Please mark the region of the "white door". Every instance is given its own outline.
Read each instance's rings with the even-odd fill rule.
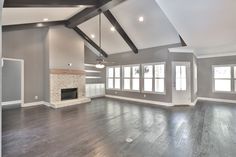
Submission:
[[[190,67],[190,62],[172,62],[172,74],[173,78],[172,88],[172,101],[174,105],[183,105],[190,104],[191,102],[191,84]]]

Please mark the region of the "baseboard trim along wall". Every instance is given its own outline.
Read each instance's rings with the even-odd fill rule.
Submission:
[[[41,105],[45,105],[45,102],[43,101],[39,101],[37,102],[25,103],[20,107],[28,107]]]
[[[125,97],[116,96],[110,95],[105,95],[106,97],[111,98],[123,100],[127,100],[130,101],[143,103],[157,105],[165,106],[169,106],[169,107],[174,105],[171,103],[162,102],[149,100],[141,99],[137,99]]]
[[[222,99],[212,98],[202,97],[198,97],[197,100],[211,101],[216,102],[220,102],[231,103],[235,103],[236,105],[236,100]]]
[[[15,100],[17,101],[12,101],[2,102],[2,106],[8,105],[21,104],[23,102],[20,100]]]

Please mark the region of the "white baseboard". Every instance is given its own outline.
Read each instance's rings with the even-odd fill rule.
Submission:
[[[236,100],[222,99],[212,98],[202,97],[198,97],[197,100],[211,101],[218,102],[232,103],[235,103],[236,105]]]
[[[17,104],[21,104],[23,102],[20,100],[15,100],[17,101],[12,101],[2,102],[2,106],[9,105]]]
[[[37,102],[25,103],[20,107],[28,107],[41,105],[45,105],[45,102],[43,101],[39,101]]]
[[[125,100],[136,102],[144,103],[157,105],[166,106],[173,106],[173,104],[171,103],[162,102],[149,100],[142,99],[138,99],[125,97],[117,96],[109,95],[105,95],[106,97],[111,98]]]

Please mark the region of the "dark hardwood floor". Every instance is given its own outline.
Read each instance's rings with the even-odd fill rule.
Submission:
[[[236,104],[230,104],[207,102],[200,102],[194,107],[175,107],[169,108],[147,105],[124,101],[103,98],[93,100],[92,103],[84,104],[55,110],[44,106],[19,109],[3,109],[3,156],[6,157],[236,157]],[[125,139],[129,137],[135,140],[131,143],[127,143]]]

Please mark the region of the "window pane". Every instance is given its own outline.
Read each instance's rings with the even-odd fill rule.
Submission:
[[[231,67],[214,67],[214,78],[231,78]]]
[[[155,79],[155,92],[164,92],[164,79]]]
[[[165,76],[164,77],[165,73],[164,68],[164,64],[160,65],[155,65],[155,77],[164,78]]]
[[[120,79],[115,79],[115,89],[120,89]]]
[[[236,78],[236,65],[234,68],[234,78]]]
[[[234,89],[236,93],[236,80],[234,80],[234,87],[235,85]]]
[[[130,90],[130,79],[124,79],[124,89],[126,90]]]
[[[114,76],[113,73],[113,68],[108,68],[108,77],[113,77]]]
[[[119,79],[120,75],[120,68],[118,67],[116,68],[115,69],[115,77],[118,77]]]
[[[131,72],[131,68],[129,67],[124,67],[124,77],[128,77],[129,78],[131,73],[129,72]]]
[[[234,90],[236,93],[236,80],[234,80]]]
[[[151,92],[152,90],[152,85],[153,87],[152,83],[153,85],[152,80],[152,79],[144,79],[144,91],[148,91]]]
[[[181,66],[181,78],[186,78],[186,66]]]
[[[132,74],[133,78],[139,78],[140,76],[140,70],[139,66],[136,66],[132,67]]]
[[[108,88],[112,89],[113,87],[113,79],[108,79]]]
[[[176,78],[176,90],[178,91],[182,91],[186,90],[186,78]]]
[[[139,86],[140,82],[139,79],[132,79],[132,90],[139,90]]]
[[[144,77],[147,78],[152,78],[153,76],[153,66],[151,65],[148,65],[144,66]]]
[[[216,81],[215,79],[215,91],[226,91],[230,92],[231,90],[231,80],[221,80],[217,79]]]

